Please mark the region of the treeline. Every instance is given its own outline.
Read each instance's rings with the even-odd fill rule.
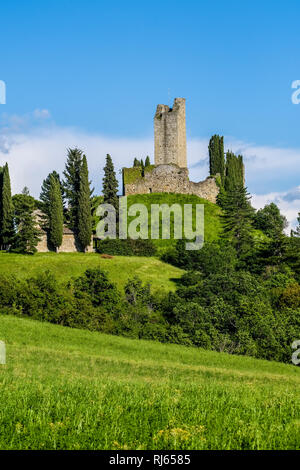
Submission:
[[[226,191],[222,202],[223,210],[221,215],[222,233],[218,241],[211,244],[206,243],[200,251],[186,251],[184,240],[178,240],[175,248],[168,251],[161,257],[164,261],[184,269],[188,272],[182,277],[176,293],[170,295],[166,303],[166,308],[169,313],[168,320],[177,324],[192,344],[207,348],[275,360],[290,362],[292,353],[291,344],[300,337],[300,212],[298,218],[298,226],[288,237],[284,232],[287,222],[273,202],[257,212],[252,208],[247,190],[240,183]]]
[[[73,231],[76,241],[79,250],[84,252],[91,243],[92,236],[94,203],[98,198],[93,197],[93,191],[89,177],[87,158],[79,148],[68,149],[66,165],[63,174],[63,178],[54,170],[42,181],[40,199],[36,200],[30,195],[27,186],[23,189],[22,193],[12,196],[9,169],[7,164],[0,168],[0,249],[15,252],[32,254],[36,252],[36,247],[41,237],[41,229],[46,232],[50,248],[56,252],[62,243],[64,226],[68,227]],[[107,155],[104,170],[102,202],[110,203],[117,207],[118,203],[118,184],[111,156]]]

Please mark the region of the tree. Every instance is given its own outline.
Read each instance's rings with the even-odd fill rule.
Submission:
[[[40,208],[44,215],[42,218],[42,223],[47,229],[49,226],[49,222],[50,202],[50,180],[52,175],[58,182],[60,187],[62,201],[64,204],[64,192],[63,183],[61,182],[59,174],[55,171],[54,171],[48,175],[46,179],[44,179],[41,187],[40,200],[39,208]]]
[[[84,154],[80,173],[80,184],[78,202],[78,224],[77,237],[79,242],[81,246],[84,251],[91,241],[92,230],[91,207],[91,197],[90,185],[88,175],[88,171],[87,160]]]
[[[145,167],[147,167],[151,165],[150,161],[150,157],[148,155],[145,160]]]
[[[236,156],[233,152],[228,151],[226,155],[226,161],[225,184],[225,191],[231,190],[238,186],[244,185],[244,170],[243,157],[240,155]]]
[[[254,217],[254,227],[264,232],[269,237],[273,238],[283,233],[284,229],[287,227],[288,223],[286,217],[281,214],[278,206],[274,203],[270,203],[263,208],[257,211]]]
[[[60,182],[55,175],[51,174],[49,180],[49,210],[48,214],[49,218],[49,241],[52,247],[57,251],[57,248],[62,245],[63,229],[63,203],[62,198],[61,187]]]
[[[118,198],[117,194],[118,190],[118,181],[117,181],[113,163],[110,155],[108,153],[106,159],[106,164],[104,168],[103,189],[104,203],[110,204],[114,206],[117,211],[118,209]]]
[[[72,149],[68,149],[68,153],[66,165],[65,169],[64,174],[65,179],[63,184],[66,198],[68,202],[68,219],[67,223],[70,228],[75,232],[76,232],[78,225],[78,203],[80,187],[80,172],[82,164],[83,152],[77,148]]]
[[[221,216],[223,227],[223,232],[222,237],[230,241],[233,245],[237,252],[238,256],[246,254],[252,246],[253,240],[252,234],[253,230],[252,222],[253,216],[253,210],[250,204],[250,198],[249,194],[244,186],[240,185],[231,190],[227,191],[223,201],[223,213]]]
[[[13,208],[11,192],[10,178],[8,164],[6,163],[4,167],[0,169],[0,248],[3,249],[7,247],[11,242],[14,234],[13,215]]]
[[[217,135],[211,137],[208,148],[209,152],[209,157],[210,175],[213,176],[220,174],[222,185],[224,182],[225,167],[224,148],[224,138]]]
[[[22,194],[18,194],[13,196],[12,200],[14,208],[14,222],[17,230],[12,242],[12,251],[20,253],[34,254],[37,250],[36,247],[40,239],[40,233],[34,213],[35,205],[35,199],[29,195],[28,188],[24,188]]]
[[[143,178],[144,176],[145,165],[143,159],[142,158],[140,162],[141,170],[141,174]]]
[[[134,167],[138,167],[141,166],[141,162],[136,158],[134,158],[134,162],[133,165]]]

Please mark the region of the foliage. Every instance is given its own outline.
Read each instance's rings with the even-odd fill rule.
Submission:
[[[298,314],[300,306],[299,284],[286,276],[285,288],[281,288],[283,277],[274,272],[265,278],[240,269],[233,251],[220,266],[221,251],[212,244],[198,260],[197,268],[184,275],[175,293],[160,293],[152,294],[149,283],[145,284],[136,276],[126,282],[123,296],[101,268],[88,269],[80,276],[64,284],[59,284],[53,274],[46,272],[16,283],[10,289],[10,283],[15,282],[9,278],[0,279],[0,297],[5,313],[30,316],[37,319],[70,326],[95,330],[137,338],[156,339],[163,342],[173,342],[181,344],[280,361],[290,361],[289,342],[300,335],[300,318]],[[219,259],[210,265],[209,259],[215,257]]]
[[[61,186],[59,180],[54,175],[50,175],[49,182],[49,207],[47,208],[48,212],[49,222],[49,241],[52,247],[56,250],[62,244],[63,230],[63,203],[62,199]]]
[[[226,165],[225,178],[225,182],[224,186],[226,191],[233,191],[237,187],[244,186],[244,170],[243,157],[240,155],[236,156],[236,155],[229,151],[226,154]]]
[[[141,178],[142,178],[141,166],[139,161],[139,165],[134,165],[134,167],[132,168],[123,168],[123,184],[131,184],[137,181]]]
[[[83,154],[82,150],[76,148],[72,149],[68,149],[67,162],[63,173],[65,178],[63,184],[66,199],[68,203],[68,217],[67,222],[69,227],[76,233],[78,225],[78,207],[79,203],[80,181],[80,173],[82,164]]]
[[[224,146],[224,138],[217,135],[211,137],[208,148],[209,152],[209,159],[210,175],[213,176],[220,175],[222,186],[224,183],[225,169]]]
[[[49,174],[45,180],[44,178],[41,188],[40,199],[38,207],[43,213],[42,224],[45,229],[49,228],[50,206],[51,208],[50,196],[51,180],[52,176],[59,184],[61,195],[62,203],[64,207],[64,202],[65,196],[63,184],[58,173],[55,170]],[[66,216],[66,212],[63,206],[64,217]]]
[[[7,162],[2,169],[0,166],[0,249],[6,248],[11,244],[13,237],[14,233],[13,216],[13,208],[11,192],[11,188],[9,170]]]
[[[252,221],[253,211],[250,205],[250,196],[247,192],[246,188],[242,185],[236,186],[226,192],[223,202],[223,214],[220,216],[223,224],[223,232],[222,237],[232,243],[233,246],[236,250],[238,255],[241,256],[247,254],[253,245],[253,230]]]
[[[130,239],[122,240],[118,239],[112,240],[107,239],[103,240],[99,240],[97,244],[97,253],[103,253],[112,255],[131,256],[154,256],[156,253],[156,248],[152,241],[150,240],[137,239],[137,240]]]
[[[33,254],[36,252],[36,247],[40,239],[40,230],[37,226],[36,216],[34,215],[35,201],[33,197],[31,197],[25,187],[23,193],[13,196],[12,200],[14,208],[14,222],[16,229],[16,233],[12,241],[11,251],[18,253]]]
[[[270,237],[275,237],[283,232],[288,225],[286,217],[281,214],[279,209],[277,205],[273,203],[268,204],[270,205],[266,205],[263,209],[258,210],[254,216],[254,227],[260,230]]]
[[[78,199],[78,217],[77,238],[80,245],[84,252],[86,248],[91,242],[92,229],[91,208],[91,204],[90,197],[91,193],[89,181],[88,176],[88,171],[87,162],[85,154],[82,159],[82,164],[80,170],[80,183]]]
[[[111,204],[118,211],[118,195],[117,197],[118,189],[118,183],[115,172],[113,163],[110,155],[107,153],[106,160],[106,164],[104,168],[103,189],[104,203]]]

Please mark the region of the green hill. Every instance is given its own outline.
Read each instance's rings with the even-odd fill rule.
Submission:
[[[175,284],[174,280],[182,276],[183,270],[162,262],[156,258],[144,257],[128,257],[116,256],[111,259],[103,259],[98,253],[38,253],[33,256],[27,255],[0,252],[0,258],[1,274],[10,274],[18,277],[23,278],[35,275],[47,270],[51,271],[58,279],[64,281],[69,280],[72,276],[76,277],[82,274],[86,269],[91,268],[100,267],[107,271],[110,280],[117,284],[118,288],[123,288],[128,279],[137,275],[145,282],[150,282],[154,290],[160,289],[169,290],[175,290]]]
[[[221,211],[219,206],[199,197],[195,195],[167,193],[151,193],[153,194],[134,195],[128,196],[128,207],[134,204],[143,204],[147,207],[149,215],[149,237],[150,239],[151,213],[151,204],[167,204],[170,206],[173,204],[178,204],[184,207],[184,204],[192,204],[195,211],[196,204],[204,204],[204,237],[206,242],[210,242],[218,239],[221,228],[221,225],[219,215]],[[173,219],[171,216],[171,240],[153,240],[160,253],[164,251],[177,242],[173,238]],[[195,215],[193,212],[193,227],[195,230]],[[130,223],[131,218],[127,219]]]
[[[7,449],[299,449],[300,437],[300,369],[293,366],[183,347],[116,337],[12,317],[0,316],[0,339],[5,340],[7,347],[7,365],[0,365],[1,400],[0,405],[0,449]]]

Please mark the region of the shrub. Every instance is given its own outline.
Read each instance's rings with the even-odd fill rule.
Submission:
[[[156,248],[152,241],[150,240],[136,239],[138,240],[129,239],[123,240],[117,239],[113,240],[107,239],[98,241],[97,246],[97,252],[106,254],[110,255],[131,256],[154,256],[156,253]]]

